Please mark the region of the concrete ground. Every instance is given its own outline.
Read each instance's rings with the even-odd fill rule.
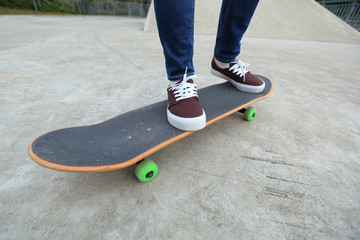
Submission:
[[[250,122],[243,121],[240,114],[235,114],[165,148],[150,156],[159,165],[159,175],[152,181],[142,185],[134,175],[134,166],[116,171],[99,173],[73,173],[59,172],[44,168],[31,161],[27,154],[27,147],[31,140],[45,132],[60,128],[95,123],[119,114],[166,98],[166,78],[162,50],[156,32],[142,32],[145,20],[119,17],[0,16],[0,110],[1,114],[0,171],[0,239],[271,239],[360,239],[360,67],[360,44],[354,31],[355,40],[347,41],[327,41],[286,38],[247,37],[243,41],[241,59],[252,64],[251,71],[265,75],[274,81],[274,92],[269,98],[253,105],[259,110],[256,119]],[[199,89],[222,81],[208,74],[215,34],[197,34],[195,38],[195,64],[198,76],[197,82]]]

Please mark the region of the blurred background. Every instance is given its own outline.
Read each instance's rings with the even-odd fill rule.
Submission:
[[[72,14],[95,15],[131,16],[145,18],[150,8],[151,0],[106,0],[102,1],[96,0],[0,0],[0,14],[35,14],[33,13],[42,14]],[[359,0],[314,0],[359,31],[360,29],[360,4]]]

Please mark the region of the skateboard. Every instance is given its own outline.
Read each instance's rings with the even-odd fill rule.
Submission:
[[[150,155],[170,144],[194,133],[190,131],[183,131],[175,128],[168,123],[166,113],[167,99],[114,117],[93,125],[65,128],[46,133],[33,140],[28,147],[28,152],[31,159],[42,166],[59,171],[78,172],[94,172],[109,171],[124,168],[136,163],[135,174],[141,182],[148,182],[156,176],[158,168],[154,161],[146,158]],[[222,83],[203,88],[198,91],[200,102],[207,116],[207,126],[237,112],[242,112],[245,120],[251,120],[255,117],[256,109],[248,106],[269,96],[273,88],[271,80],[265,77],[257,75],[265,82],[265,89],[260,93],[248,93],[240,91],[227,82]]]

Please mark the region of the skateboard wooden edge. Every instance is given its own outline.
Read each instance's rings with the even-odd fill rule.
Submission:
[[[119,169],[128,167],[140,161],[161,149],[197,131],[186,131],[160,144],[159,144],[145,152],[134,158],[122,163],[112,165],[100,166],[96,166],[80,167],[63,165],[51,163],[38,157],[33,151],[32,148],[33,143],[39,138],[48,133],[45,133],[34,139],[30,144],[28,148],[28,153],[31,159],[38,164],[44,167],[55,170],[59,171],[70,172],[100,172],[117,170]],[[273,83],[268,77],[267,79],[271,82],[271,87],[268,93],[265,95],[240,106],[209,121],[206,124],[205,128],[214,123],[242,109],[247,107],[252,104],[268,97],[272,93],[273,89]],[[104,122],[113,118],[113,117],[104,121],[94,124],[85,126],[90,126],[100,124]],[[265,78],[267,77],[261,75],[257,75]],[[115,117],[119,116],[126,113],[123,113],[116,116]]]

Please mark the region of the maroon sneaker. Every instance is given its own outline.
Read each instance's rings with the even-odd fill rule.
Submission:
[[[182,130],[187,131],[194,131],[199,130],[205,127],[206,123],[206,115],[204,111],[201,107],[199,102],[196,85],[193,80],[197,75],[192,76],[186,77],[184,75],[184,79],[178,82],[174,85],[168,88],[168,102],[167,117],[170,124],[175,127]]]
[[[239,90],[252,93],[259,93],[264,90],[265,84],[262,80],[255,75],[251,73],[246,67],[250,65],[239,60],[237,60],[234,62],[230,63],[229,68],[222,68],[217,65],[214,58],[213,58],[211,66],[211,73],[216,76],[227,80],[235,86]]]

